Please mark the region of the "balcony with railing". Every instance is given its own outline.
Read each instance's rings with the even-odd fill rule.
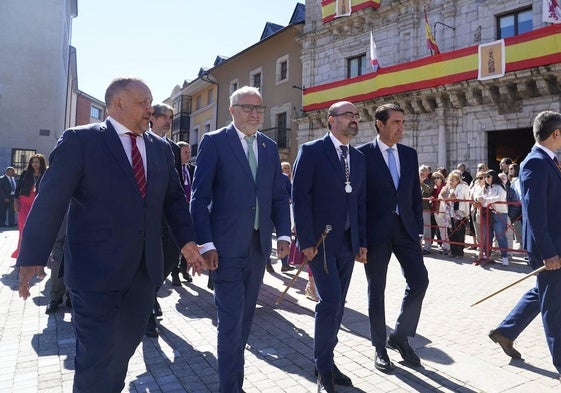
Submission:
[[[273,127],[267,129],[261,130],[261,132],[276,142],[279,149],[286,149],[290,148],[290,129],[286,128]]]

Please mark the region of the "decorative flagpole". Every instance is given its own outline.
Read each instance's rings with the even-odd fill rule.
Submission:
[[[440,51],[432,34],[430,26],[427,15],[426,8],[424,8],[425,29],[427,44],[427,48],[431,50],[431,54],[440,54]]]

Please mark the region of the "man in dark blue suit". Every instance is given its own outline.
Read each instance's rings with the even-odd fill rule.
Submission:
[[[220,392],[241,393],[244,377],[244,349],[248,339],[267,259],[271,251],[273,224],[277,234],[277,253],[281,258],[288,254],[290,234],[289,200],[282,177],[279,155],[276,143],[258,131],[262,123],[265,110],[260,92],[257,88],[245,86],[235,91],[230,98],[230,113],[234,121],[225,128],[205,134],[200,143],[197,158],[191,203],[191,210],[198,243],[203,246],[201,250],[208,265],[216,269],[212,274],[218,321],[218,368]]]
[[[372,343],[376,347],[375,368],[387,373],[392,371],[393,365],[389,359],[385,346],[399,351],[405,363],[411,366],[420,366],[420,360],[407,340],[415,335],[422,307],[422,303],[428,284],[428,274],[424,265],[420,241],[423,235],[422,201],[418,169],[418,160],[416,151],[412,148],[399,143],[403,135],[404,111],[398,105],[386,104],[377,108],[375,115],[375,125],[379,135],[374,141],[357,148],[364,154],[366,165],[366,213],[368,262],[365,267],[368,284],[370,326]],[[400,263],[407,284],[400,312],[394,329],[386,341],[386,326],[384,296],[388,264],[393,252]]]
[[[349,144],[352,138],[357,135],[359,115],[354,105],[346,100],[333,104],[328,111],[328,133],[324,137],[304,144],[300,148],[295,164],[293,187],[293,206],[296,230],[301,251],[309,259],[319,299],[315,312],[314,357],[318,379],[318,391],[323,387],[327,393],[335,393],[335,385],[352,385],[352,381],[334,365],[334,349],[338,341],[337,336],[343,315],[346,297],[354,265],[355,258],[366,263],[365,190],[365,175],[364,160],[362,154]],[[328,224],[333,228],[318,251],[314,249],[317,240],[325,229]]]
[[[561,173],[555,152],[561,149],[561,114],[549,111],[538,113],[533,124],[533,131],[536,144],[520,166],[519,179],[521,191],[523,226],[523,244],[528,253],[530,266],[535,270],[545,265],[546,270],[538,274],[535,286],[526,293],[506,318],[489,335],[490,339],[499,344],[507,355],[518,360],[522,356],[513,346],[513,342],[540,312],[549,349],[556,369],[561,373],[561,228],[561,209],[559,208],[561,199]]]
[[[174,165],[178,173],[180,181],[183,182],[181,162],[181,152],[180,147],[165,135],[170,131],[173,118],[173,108],[166,104],[160,103],[152,105],[153,111],[150,123],[150,132],[165,140],[170,146],[172,150],[174,158]],[[164,280],[173,270],[177,268],[180,251],[169,229],[165,217],[162,221],[162,237],[163,259],[164,265],[163,274]],[[156,289],[156,295],[154,301],[154,307],[147,324],[146,328],[145,335],[149,337],[159,337],[159,328],[156,317],[163,314],[157,298],[157,293],[160,287],[159,285]]]
[[[74,392],[120,392],[123,388],[129,360],[142,338],[154,300],[155,289],[163,281],[162,240],[162,213],[168,222],[171,232],[193,269],[200,272],[204,262],[194,241],[194,232],[184,194],[173,161],[173,155],[168,142],[146,132],[152,111],[150,90],[141,80],[133,78],[114,79],[107,89],[105,99],[110,117],[104,122],[70,129],[64,132],[50,156],[50,165],[42,179],[40,189],[26,222],[17,264],[20,268],[19,294],[25,299],[29,296],[29,281],[46,263],[67,209],[67,235],[64,260],[64,276],[72,304],[72,321],[76,337]]]

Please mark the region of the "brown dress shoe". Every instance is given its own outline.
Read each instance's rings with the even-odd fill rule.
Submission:
[[[513,341],[504,336],[497,330],[491,330],[488,335],[490,339],[494,342],[499,344],[505,353],[509,356],[514,359],[521,359],[521,355],[513,346]]]

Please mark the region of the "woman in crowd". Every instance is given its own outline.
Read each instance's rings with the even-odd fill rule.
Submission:
[[[489,225],[484,225],[485,231],[483,239],[486,250],[486,257],[490,256],[490,249],[493,237],[496,236],[499,246],[503,265],[508,267],[509,263],[507,252],[508,245],[507,241],[506,232],[508,217],[507,213],[508,209],[507,204],[502,202],[506,202],[507,196],[507,192],[496,171],[490,169],[485,176],[486,187],[483,196],[477,198],[477,202],[481,203],[483,207],[488,209],[489,217],[488,219]]]
[[[448,189],[448,193],[447,197],[443,197],[444,201],[448,206],[447,210],[450,218],[450,223],[448,227],[448,237],[450,241],[450,248],[452,257],[458,257],[460,258],[464,256],[464,247],[467,218],[469,213],[469,189],[468,185],[461,181],[461,171],[455,170],[448,175],[447,185]]]
[[[444,176],[441,172],[437,171],[432,174],[432,178],[434,185],[431,197],[431,207],[439,235],[440,234],[439,238],[441,241],[440,248],[440,252],[446,255],[449,255],[450,246],[448,242],[447,231],[447,223],[445,220],[445,212],[443,208],[444,203],[439,200],[441,197],[441,193],[445,186]]]
[[[486,184],[485,179],[486,173],[478,172],[476,175],[470,188],[470,198],[474,201],[471,207],[471,215],[474,226],[475,235],[474,238],[474,243],[478,245],[478,240],[481,244],[485,244],[483,237],[482,225],[486,225],[486,217],[485,213],[486,211],[477,200],[484,195],[485,188]],[[484,246],[482,250],[485,250]],[[486,260],[486,255],[484,255],[484,256]]]
[[[18,217],[18,225],[19,233],[18,248],[11,254],[12,258],[18,258],[22,232],[28,215],[39,188],[40,181],[46,169],[46,162],[44,156],[41,154],[35,154],[30,159],[26,168],[22,173],[17,184],[14,197],[14,209]]]

